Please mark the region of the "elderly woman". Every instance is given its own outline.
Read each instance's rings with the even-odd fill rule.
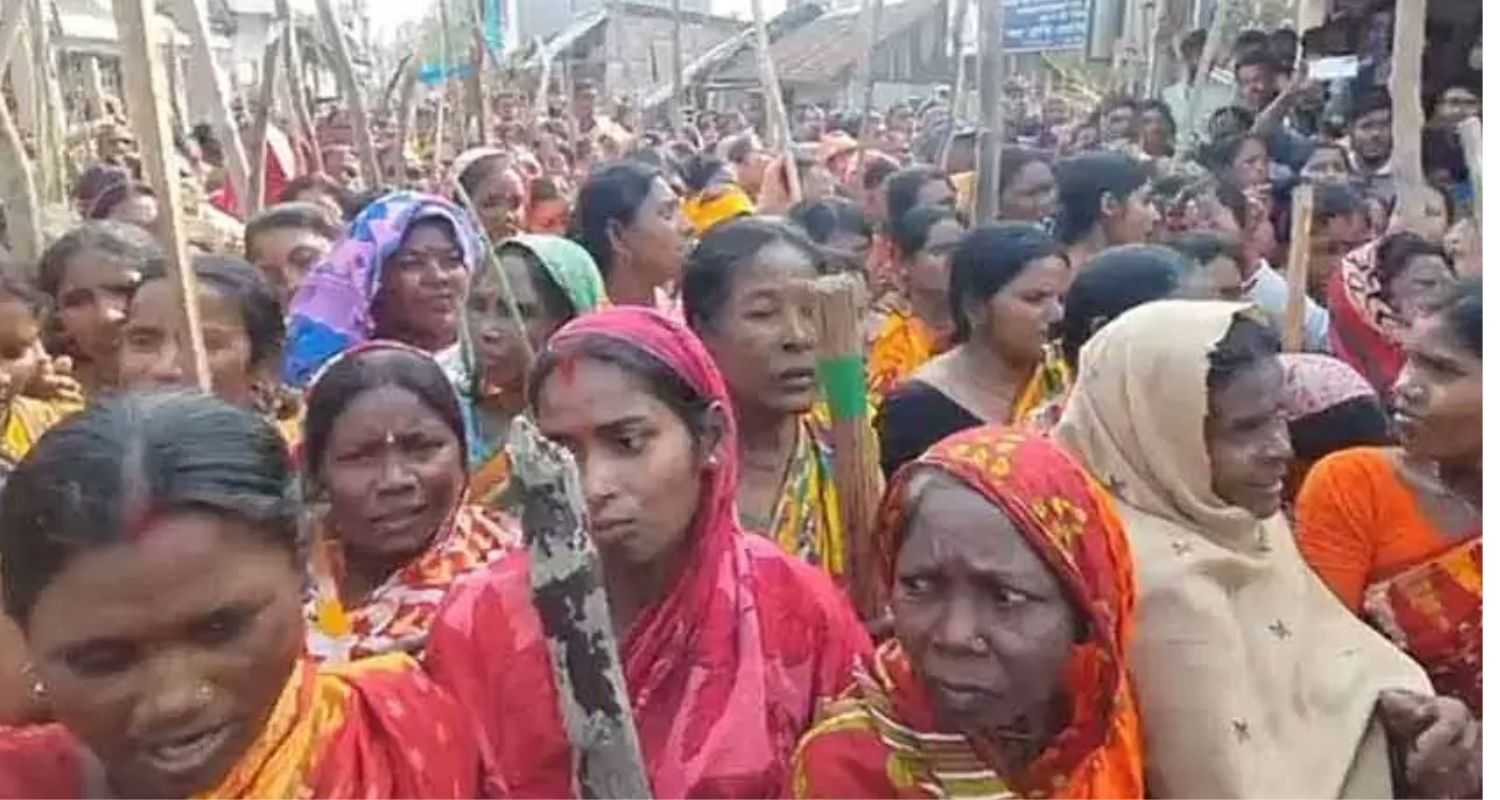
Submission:
[[[1054,435],[1116,498],[1135,559],[1141,594],[1130,655],[1145,736],[1147,794],[1156,797],[1468,796],[1479,789],[1478,723],[1459,700],[1435,696],[1420,666],[1346,610],[1304,561],[1280,512],[1283,482],[1292,455],[1283,408],[1283,376],[1275,334],[1249,306],[1219,302],[1167,300],[1136,307],[1103,328],[1082,350],[1079,377]]]
[[[22,629],[35,660],[35,679],[58,723],[44,727],[0,729],[0,797],[472,797],[479,757],[459,707],[425,678],[410,658],[394,654],[333,670],[320,670],[303,656],[301,510],[284,444],[274,429],[258,416],[202,394],[130,395],[101,402],[56,427],[20,464],[0,497],[0,557],[4,557],[4,610]]]
[[[967,430],[944,441],[900,471],[887,495],[878,533],[882,570],[891,587],[896,636],[856,669],[854,686],[820,713],[820,723],[805,737],[794,760],[789,794],[798,797],[850,797],[987,796],[1140,798],[1143,790],[1140,732],[1128,678],[1126,654],[1133,621],[1135,590],[1130,554],[1110,499],[1059,447],[1038,436],[993,425]]]
[[[453,582],[492,563],[521,540],[515,520],[468,503],[467,436],[458,397],[439,366],[425,353],[397,343],[376,341],[351,349],[328,364],[308,388],[303,457],[307,495],[319,503],[318,536],[312,557],[313,587],[307,605],[310,654],[321,660],[339,662],[394,651],[421,655],[440,600]]]
[[[856,659],[871,651],[864,629],[826,574],[741,528],[734,508],[739,473],[738,440],[729,392],[706,349],[688,329],[652,309],[616,308],[581,317],[556,332],[535,366],[529,388],[536,420],[543,434],[573,451],[577,458],[624,674],[652,793],[661,797],[772,797],[781,788],[797,738],[810,726],[817,699],[841,691]],[[491,796],[571,796],[574,757],[560,717],[548,648],[532,598],[529,555],[522,550],[502,560],[482,578],[466,582],[452,593],[434,628],[426,659],[430,672],[473,711],[486,757],[484,791]]]

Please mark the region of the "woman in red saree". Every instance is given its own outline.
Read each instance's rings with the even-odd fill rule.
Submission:
[[[1311,469],[1298,500],[1297,529],[1298,544],[1308,563],[1341,600],[1423,665],[1438,692],[1462,698],[1476,716],[1482,712],[1482,550],[1480,481],[1483,445],[1476,434],[1482,427],[1481,295],[1478,280],[1464,283],[1430,314],[1417,318],[1407,343],[1408,358],[1393,388],[1394,421],[1402,444],[1397,448],[1355,448],[1331,455]]]
[[[24,630],[36,685],[58,723],[24,728],[0,728],[0,797],[471,797],[480,757],[462,710],[400,653],[324,672],[310,662],[302,651],[300,505],[286,452],[276,429],[255,414],[200,394],[129,394],[94,405],[51,431],[16,469],[0,498],[0,556],[5,561],[4,609]]]
[[[622,306],[573,320],[550,339],[528,383],[540,430],[578,455],[591,520],[648,778],[657,797],[772,797],[781,788],[796,740],[810,726],[818,698],[840,692],[856,659],[871,652],[866,631],[828,577],[767,539],[742,532],[734,506],[739,468],[735,428],[726,384],[701,342],[682,325],[652,309]],[[474,713],[486,762],[483,792],[490,796],[575,796],[571,754],[562,725],[545,637],[531,598],[529,554],[517,551],[454,590],[434,625],[425,663],[432,675]]]
[[[878,534],[882,567],[892,589],[896,636],[856,669],[856,684],[820,714],[820,722],[802,742],[794,762],[789,794],[798,797],[1143,797],[1142,744],[1124,656],[1136,594],[1130,553],[1111,501],[1058,445],[1018,429],[990,426],[966,430],[943,441],[897,474],[886,496]]]

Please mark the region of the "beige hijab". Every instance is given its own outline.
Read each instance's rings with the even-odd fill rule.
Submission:
[[[1148,797],[1392,797],[1393,787],[1385,734],[1373,715],[1378,692],[1389,687],[1432,692],[1422,669],[1348,611],[1306,566],[1281,515],[1263,521],[1220,500],[1212,489],[1204,429],[1208,408],[1208,356],[1245,305],[1214,302],[1164,301],[1135,308],[1102,329],[1081,352],[1079,376],[1055,434],[1116,495],[1135,558],[1141,598],[1130,660],[1146,737]]]

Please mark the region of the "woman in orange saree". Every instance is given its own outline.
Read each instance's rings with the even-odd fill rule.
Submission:
[[[1307,561],[1341,600],[1423,665],[1438,692],[1460,697],[1477,716],[1482,710],[1482,551],[1480,479],[1483,447],[1476,433],[1482,427],[1481,295],[1478,281],[1463,284],[1430,313],[1417,319],[1406,345],[1407,359],[1393,385],[1394,417],[1400,448],[1356,448],[1331,455],[1311,469],[1298,499],[1298,545]]]
[[[943,441],[897,473],[880,517],[879,548],[884,575],[892,585],[896,635],[856,669],[856,685],[820,713],[820,721],[801,743],[793,764],[790,794],[797,797],[1142,797],[1143,785],[1141,737],[1125,660],[1135,596],[1131,556],[1111,501],[1058,445],[1018,429],[990,426],[966,430]]]
[[[250,412],[199,394],[129,394],[101,402],[55,427],[15,470],[0,499],[0,557],[4,557],[4,610],[23,628],[38,693],[46,697],[56,724],[0,730],[0,797],[469,797],[474,793],[479,757],[463,711],[404,655],[396,654],[322,672],[302,653],[300,508],[286,451],[274,427]]]

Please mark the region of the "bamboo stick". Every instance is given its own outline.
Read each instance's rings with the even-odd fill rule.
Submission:
[[[862,174],[867,150],[870,146],[873,135],[871,120],[874,104],[874,82],[873,62],[880,40],[880,31],[884,5],[884,0],[863,0],[861,27],[863,39],[859,68],[860,79],[863,91],[862,114],[860,133],[855,160],[855,175]]]
[[[530,556],[532,600],[546,636],[561,717],[572,752],[573,795],[594,798],[646,798],[651,796],[604,585],[602,563],[585,523],[587,515],[578,465],[569,451],[544,438],[534,424],[523,415],[513,421],[508,446],[522,494],[522,524]]]
[[[954,75],[950,90],[949,129],[939,156],[937,167],[946,171],[956,137],[961,116],[960,111],[963,99],[966,94],[965,61],[963,50],[963,39],[971,0],[958,0],[952,35],[952,48],[955,59]]]
[[[978,225],[988,223],[998,218],[1001,154],[1004,138],[1004,106],[1001,98],[1003,43],[1003,7],[1001,3],[980,1],[979,61],[978,75],[980,105],[986,112],[986,123],[978,139],[978,155],[973,218]]]
[[[13,253],[28,274],[19,277],[35,280],[39,262],[45,247],[40,210],[41,206],[35,180],[34,167],[24,150],[20,134],[6,104],[0,100],[0,162],[12,166],[0,171],[0,199],[3,203]],[[0,67],[0,78],[5,74]]]
[[[168,276],[178,291],[191,358],[187,370],[192,381],[205,392],[212,390],[211,379],[198,311],[196,280],[188,254],[188,238],[182,214],[183,198],[171,137],[165,73],[161,61],[161,50],[155,23],[154,5],[148,0],[114,0],[113,9],[122,47],[122,67],[133,126],[138,137],[146,175],[158,193]]]
[[[1473,189],[1473,218],[1482,224],[1482,122],[1477,117],[1464,120],[1456,127],[1463,149],[1466,163]],[[1476,230],[1482,228],[1481,224]]]
[[[84,60],[84,86],[96,114],[101,118],[104,113],[105,92],[98,56],[87,56]]]
[[[432,158],[433,177],[440,178],[443,173],[443,161],[442,156],[447,120],[447,73],[449,53],[448,40],[448,20],[446,0],[438,0],[438,8],[440,24],[439,40],[440,56],[439,60],[438,99]]]
[[[267,140],[272,106],[276,95],[277,71],[280,54],[281,42],[274,37],[266,44],[262,64],[262,81],[259,94],[259,103],[254,120],[253,135],[254,150],[250,176],[250,187],[245,212],[247,220],[260,212],[266,206],[265,189],[267,164],[269,149]],[[290,35],[290,29],[283,29],[283,35]]]
[[[673,22],[672,39],[672,53],[673,85],[672,98],[669,104],[670,126],[675,139],[676,132],[684,123],[681,108],[684,74],[682,39],[682,16],[681,0],[672,0],[672,18]]]
[[[398,163],[405,165],[406,146],[414,120],[416,109],[415,98],[419,65],[413,60],[406,65],[401,80],[400,97],[397,115],[395,140],[393,146]],[[403,173],[396,178],[398,184],[404,185],[407,178],[403,168]]]
[[[210,44],[210,32],[204,0],[183,0],[181,4],[191,41],[193,58],[196,63],[195,72],[203,78],[211,96],[209,110],[210,120],[225,156],[226,174],[237,198],[246,198],[250,192],[249,181],[250,167],[239,129],[230,110],[230,92],[223,75],[215,64]]]
[[[1424,123],[1424,115],[1420,97],[1427,0],[1402,0],[1397,4],[1392,52],[1392,67],[1388,85],[1393,107],[1391,171],[1396,183],[1396,215],[1406,221],[1422,217],[1425,202],[1422,195],[1425,179],[1421,161],[1421,136]]]
[[[318,12],[326,34],[331,37],[334,60],[333,67],[353,122],[355,143],[360,153],[363,168],[372,186],[379,185],[381,173],[364,104],[354,74],[352,61],[339,19],[330,0],[317,0]]]
[[[288,28],[285,51],[287,82],[292,99],[292,106],[305,140],[309,144],[312,172],[325,173],[325,167],[313,120],[307,104],[307,98],[303,82],[302,64],[296,26],[290,10],[289,0],[276,0],[276,14]]]
[[[533,124],[538,125],[546,119],[548,107],[547,103],[550,92],[552,61],[551,53],[546,48],[542,40],[538,37],[537,44],[542,62],[541,64],[540,83],[533,101]]]
[[[762,0],[751,0],[755,29],[755,37],[763,91],[766,99],[767,121],[767,148],[782,154],[785,165],[785,174],[791,203],[795,205],[802,200],[802,190],[784,101],[775,66],[770,54],[770,46]]]
[[[1291,236],[1286,277],[1289,293],[1283,324],[1283,350],[1289,353],[1301,352],[1304,348],[1305,319],[1312,240],[1311,226],[1314,209],[1313,187],[1305,184],[1296,188],[1293,193]]]
[[[0,4],[0,75],[3,75],[13,54],[27,15],[25,6],[19,3]]]
[[[66,151],[66,123],[57,56],[51,42],[49,25],[45,17],[43,0],[31,0],[32,21],[30,27],[33,51],[38,66],[37,77],[41,81],[37,97],[39,109],[36,132],[37,151],[41,167],[39,189],[43,203],[60,203],[66,201],[68,181]]]
[[[875,559],[875,525],[881,494],[877,469],[879,454],[868,415],[859,279],[845,273],[818,278],[815,287],[820,319],[819,354],[820,384],[833,416],[834,473],[846,546],[845,574],[851,598],[862,619],[876,620],[884,609],[886,590]]]

